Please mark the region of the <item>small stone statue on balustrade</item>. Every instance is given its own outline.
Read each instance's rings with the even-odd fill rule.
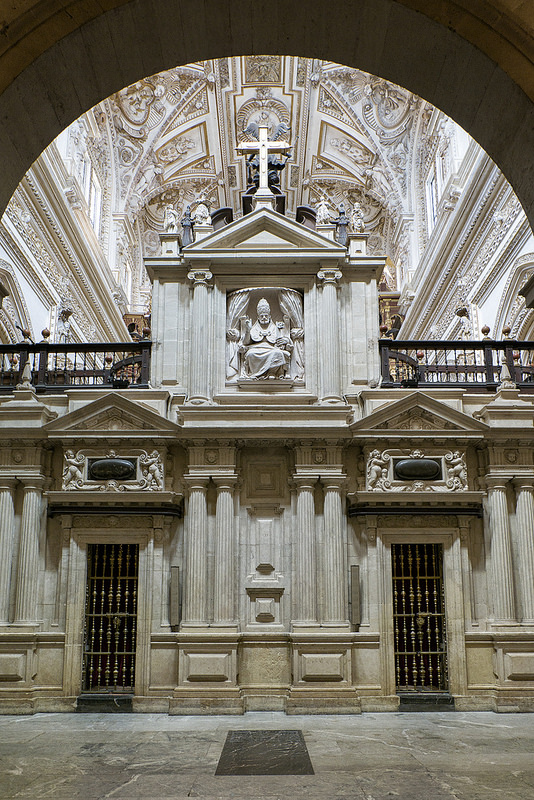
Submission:
[[[336,237],[339,244],[345,247],[348,239],[347,236],[349,224],[349,219],[346,213],[344,203],[341,203],[338,209],[338,217],[330,221],[336,225]]]
[[[168,204],[165,208],[164,217],[163,227],[166,234],[178,234],[178,226],[179,222],[178,218],[178,214],[172,205]]]
[[[363,233],[365,229],[365,225],[361,205],[359,202],[355,202],[353,208],[351,216],[351,228],[354,233]]]

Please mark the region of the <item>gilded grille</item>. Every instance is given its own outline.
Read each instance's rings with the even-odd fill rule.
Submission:
[[[88,553],[88,576],[86,602],[83,675],[84,691],[133,691],[135,675],[135,660],[137,607],[138,544],[91,544]]]
[[[397,691],[415,690],[424,691],[446,691],[448,686],[443,577],[442,572],[442,544],[392,544],[392,555],[395,656],[396,682]]]

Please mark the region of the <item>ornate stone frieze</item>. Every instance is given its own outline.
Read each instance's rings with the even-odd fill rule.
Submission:
[[[164,491],[164,468],[161,455],[156,449],[149,453],[143,450],[132,450],[119,454],[112,450],[103,455],[81,450],[75,452],[69,449],[64,452],[64,464],[62,476],[62,491],[98,491],[103,492],[114,491],[118,492],[139,491]],[[129,464],[132,470],[126,469]]]
[[[101,528],[110,530],[123,529],[127,531],[134,529],[145,529],[152,528],[153,521],[151,516],[146,515],[112,515],[108,514],[94,515],[85,515],[73,515],[71,522],[73,528],[83,529],[88,528],[92,530]]]
[[[449,492],[464,491],[468,490],[467,469],[464,453],[459,451],[440,452],[434,448],[427,452],[419,449],[411,450],[389,449],[382,451],[375,449],[368,453],[366,467],[366,490],[384,492]]]
[[[420,528],[455,528],[458,524],[458,518],[454,515],[443,515],[438,515],[379,515],[377,519],[377,527],[382,528],[400,528],[405,529]]]

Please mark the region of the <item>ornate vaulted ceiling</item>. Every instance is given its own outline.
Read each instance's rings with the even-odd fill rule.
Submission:
[[[172,203],[180,214],[204,192],[214,207],[232,206],[235,215],[240,214],[240,194],[246,187],[245,159],[237,154],[236,145],[245,138],[243,132],[250,122],[266,123],[272,132],[281,121],[291,126],[292,157],[282,175],[282,190],[287,194],[289,215],[301,204],[314,204],[323,194],[331,201],[333,212],[339,203],[361,202],[373,252],[386,252],[400,267],[409,252],[402,229],[413,219],[418,189],[418,166],[426,154],[421,145],[433,108],[409,92],[371,75],[335,64],[294,57],[250,56],[195,63],[149,77],[113,95],[94,110],[102,136],[91,143],[101,165],[107,161],[113,175],[111,211],[126,215],[139,232],[145,254],[156,252],[166,204]]]

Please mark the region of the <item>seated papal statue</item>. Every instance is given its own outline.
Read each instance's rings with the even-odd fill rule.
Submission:
[[[249,317],[241,317],[241,336],[238,348],[243,357],[243,370],[244,376],[251,379],[284,378],[288,373],[291,355],[294,345],[290,333],[289,320],[274,322],[271,317],[270,303],[263,297],[257,304],[257,319],[254,325]]]

